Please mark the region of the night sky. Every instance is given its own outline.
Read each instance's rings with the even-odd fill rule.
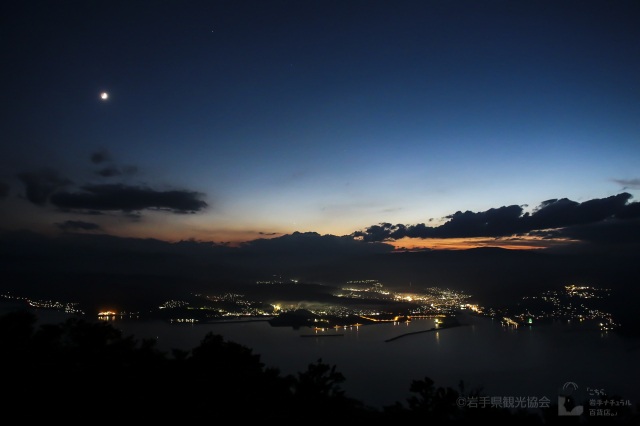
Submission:
[[[25,229],[43,233],[102,233],[116,236],[239,243],[264,238],[284,237],[295,232],[348,236],[368,242],[387,242],[399,247],[469,247],[473,245],[543,247],[568,241],[587,241],[614,235],[638,235],[640,172],[640,1],[486,1],[24,1],[3,2],[0,14],[2,113],[0,120],[0,230],[8,231]]]

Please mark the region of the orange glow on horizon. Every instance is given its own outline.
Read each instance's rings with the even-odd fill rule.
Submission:
[[[396,241],[388,242],[398,250],[418,250],[422,249],[443,250],[461,250],[485,247],[491,247],[515,250],[537,250],[562,245],[570,244],[575,241],[560,239],[544,239],[537,237],[524,236],[515,238],[504,238],[500,239],[483,237],[465,238],[432,238],[428,239],[410,238],[407,237]]]
[[[492,247],[515,250],[538,250],[570,244],[577,241],[565,239],[543,239],[538,237],[523,236],[519,237],[497,238],[482,237],[464,238],[430,238],[426,239],[406,237],[395,241],[384,241],[383,243],[392,245],[397,251],[426,249],[437,250],[462,250],[485,247]],[[238,247],[247,242],[259,239],[270,239],[280,237],[288,233],[261,233],[253,231],[246,231],[224,230],[199,232],[197,237],[193,236],[186,236],[182,231],[166,232],[161,236],[153,232],[143,232],[139,232],[111,234],[116,236],[128,238],[149,238],[161,240],[173,243],[191,240],[199,242],[210,242],[214,244],[224,244],[230,247]]]
[[[293,234],[292,230],[273,229],[268,232],[235,228],[211,228],[191,223],[180,226],[162,226],[166,224],[154,217],[141,223],[124,223],[117,227],[103,226],[105,234],[123,238],[154,239],[171,243],[190,241],[235,247],[239,247],[248,242],[261,239],[271,239]],[[396,251],[413,250],[463,250],[475,248],[491,247],[515,250],[536,250],[569,245],[578,241],[567,239],[548,239],[532,236],[523,235],[499,238],[489,237],[457,238],[411,238],[407,237],[394,241],[383,241],[381,243],[392,245]],[[342,236],[338,233],[320,234],[329,235]]]

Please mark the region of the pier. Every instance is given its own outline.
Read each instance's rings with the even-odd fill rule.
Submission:
[[[401,338],[406,336],[424,333],[442,330],[445,329],[460,326],[460,324],[452,324],[450,325],[442,325],[438,327],[433,327],[429,329],[425,330],[418,331],[405,333],[395,337],[385,340],[385,342],[390,342]]]

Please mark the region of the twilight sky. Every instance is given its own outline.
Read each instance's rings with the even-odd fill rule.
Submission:
[[[640,5],[639,1],[353,1],[24,1],[0,5],[2,116],[0,120],[0,230],[30,229],[40,232],[102,232],[117,236],[157,238],[172,241],[184,239],[233,243],[280,236],[298,231],[390,242],[397,246],[462,247],[472,241],[478,245],[545,246],[557,240],[582,238],[587,227],[633,220],[637,226],[640,179]]]

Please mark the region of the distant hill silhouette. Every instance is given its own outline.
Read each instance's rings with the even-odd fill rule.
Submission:
[[[96,309],[105,304],[120,304],[132,309],[156,306],[167,298],[179,298],[190,292],[219,292],[245,288],[274,275],[298,279],[302,282],[341,286],[348,280],[377,279],[388,288],[409,291],[434,286],[451,288],[471,294],[485,304],[500,304],[512,302],[521,296],[572,283],[620,289],[619,309],[635,312],[629,301],[640,296],[640,288],[634,285],[640,252],[546,251],[507,250],[496,248],[483,248],[463,250],[408,252],[391,252],[387,244],[362,242],[340,237],[296,233],[276,241],[264,240],[246,246],[234,248],[212,243],[189,241],[171,243],[150,239],[121,238],[105,235],[64,234],[58,237],[47,237],[30,231],[0,233],[0,290],[35,297],[62,299],[80,302]],[[283,297],[316,297],[327,301],[331,298],[325,292],[307,287],[305,295],[300,288],[279,285],[251,291],[283,292]]]

